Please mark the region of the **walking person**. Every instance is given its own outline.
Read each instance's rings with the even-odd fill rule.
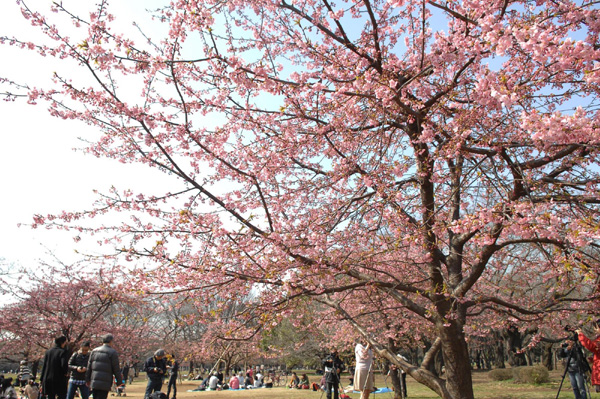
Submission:
[[[331,353],[323,362],[325,379],[326,381],[326,388],[325,390],[327,399],[331,399],[333,394],[334,399],[339,399],[339,391],[340,377],[341,373],[345,368],[344,364],[339,357],[337,349],[333,349]]]
[[[92,395],[94,399],[106,399],[115,379],[119,383],[123,381],[119,366],[118,352],[112,347],[114,338],[112,334],[105,334],[102,339],[103,345],[94,349],[90,353],[87,369],[85,375],[86,384],[92,391]]]
[[[66,399],[68,380],[68,363],[69,359],[67,349],[66,351],[67,339],[64,335],[55,339],[55,346],[45,352],[41,376],[42,395],[47,397],[47,399]]]
[[[67,399],[74,399],[77,390],[79,390],[81,399],[89,399],[89,388],[86,384],[85,377],[89,359],[90,345],[90,341],[84,341],[77,352],[74,352],[68,363],[68,367],[71,373],[71,376],[69,380],[67,392]]]
[[[353,387],[355,391],[361,391],[360,399],[368,399],[371,393],[374,389],[373,360],[374,355],[369,343],[365,343],[358,342],[355,348],[356,367],[353,382]]]
[[[168,383],[167,392],[167,399],[170,399],[170,394],[172,388],[173,390],[173,395],[172,399],[176,399],[177,389],[176,385],[178,376],[179,367],[179,363],[176,358],[175,354],[171,354],[172,357],[167,367],[170,371],[170,375]]]
[[[596,337],[595,339],[591,339],[586,336],[581,330],[576,330],[579,340],[584,347],[593,353],[592,370],[591,379],[591,383],[595,388],[595,392],[600,392],[600,318],[594,322],[593,326]]]
[[[148,379],[148,383],[146,389],[144,399],[148,399],[153,392],[160,391],[162,387],[164,377],[166,373],[166,368],[165,351],[162,349],[158,349],[153,356],[147,359],[144,365],[144,370],[146,371]]]

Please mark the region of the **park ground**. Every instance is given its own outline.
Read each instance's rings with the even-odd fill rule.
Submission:
[[[558,370],[550,373],[551,379],[549,383],[539,385],[525,384],[519,384],[509,381],[496,382],[488,378],[487,372],[473,372],[475,398],[480,399],[555,399],[562,375]],[[287,389],[283,387],[238,391],[221,391],[211,392],[203,391],[189,392],[198,386],[200,382],[185,380],[178,384],[177,399],[245,399],[249,398],[256,399],[322,399],[326,397],[323,393],[307,390]],[[409,377],[407,381],[408,393],[408,399],[434,399],[438,398],[431,390],[417,383]],[[126,387],[126,399],[143,399],[146,381],[143,374]],[[559,399],[569,399],[574,398],[567,376],[561,391]],[[391,382],[380,375],[376,375],[376,387],[391,386]],[[383,393],[375,395],[371,395],[371,399],[393,399],[393,393]],[[320,381],[320,377],[313,374],[309,375],[311,383]],[[600,393],[592,393],[591,399],[600,399]],[[352,393],[348,395],[354,399],[358,399],[361,395]],[[347,384],[347,376],[343,376],[342,383]],[[166,392],[166,385],[163,385],[163,392]],[[109,399],[114,397],[109,395]]]

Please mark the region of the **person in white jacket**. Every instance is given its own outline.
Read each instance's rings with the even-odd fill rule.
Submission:
[[[361,399],[368,399],[371,393],[374,389],[374,378],[372,366],[373,366],[373,353],[369,343],[364,343],[358,342],[355,348],[356,366],[353,382],[354,386],[354,390],[361,392]]]

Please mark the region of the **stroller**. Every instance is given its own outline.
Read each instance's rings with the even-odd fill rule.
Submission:
[[[126,395],[125,389],[126,387],[125,382],[119,385],[115,378],[115,380],[113,386],[114,391],[112,394],[112,396],[121,396],[125,397]]]

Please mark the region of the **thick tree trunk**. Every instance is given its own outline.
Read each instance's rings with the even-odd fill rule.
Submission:
[[[496,352],[494,353],[496,354],[495,358],[495,362],[494,366],[497,368],[505,368],[505,349],[504,342],[501,336],[494,334],[495,335],[497,340],[494,346]]]
[[[454,321],[447,326],[441,327],[440,336],[442,340],[442,352],[444,360],[446,387],[448,396],[443,396],[443,399],[474,399],[472,380],[468,348],[460,323]]]
[[[542,363],[549,371],[553,370],[553,354],[552,347],[553,347],[552,343],[543,342],[542,345]]]

